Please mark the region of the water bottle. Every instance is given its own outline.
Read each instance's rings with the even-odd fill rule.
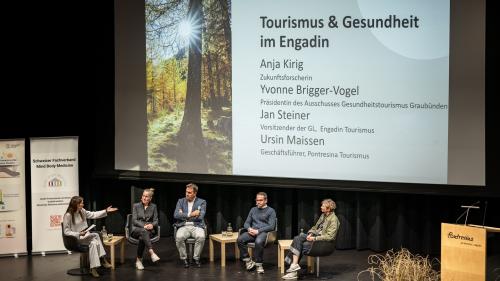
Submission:
[[[232,236],[233,232],[233,230],[231,224],[232,223],[228,223],[227,230],[227,236]]]
[[[107,241],[107,231],[105,227],[106,226],[103,226],[101,232],[102,241]]]

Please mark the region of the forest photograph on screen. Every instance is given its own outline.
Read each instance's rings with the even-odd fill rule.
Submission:
[[[148,169],[152,171],[173,172],[186,172],[208,174],[232,174],[232,97],[230,0],[145,0],[146,47],[147,114],[148,122]]]

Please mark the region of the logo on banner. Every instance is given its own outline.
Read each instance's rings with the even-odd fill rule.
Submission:
[[[59,227],[61,225],[62,219],[62,215],[50,215],[50,227]]]
[[[450,238],[462,240],[467,240],[473,242],[474,240],[474,238],[467,235],[468,234],[463,235],[459,234],[454,234],[454,233],[450,231],[448,234],[448,238]]]
[[[15,238],[16,228],[13,224],[10,223],[8,223],[4,225],[0,224],[0,238]]]
[[[21,174],[18,172],[19,162],[14,152],[12,151],[7,151],[9,150],[1,152],[0,155],[0,178],[10,178],[17,177]]]
[[[61,175],[57,175],[55,174],[49,176],[47,182],[47,187],[51,188],[55,188],[64,186],[64,180]]]

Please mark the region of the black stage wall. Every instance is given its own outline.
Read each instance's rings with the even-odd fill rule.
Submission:
[[[113,169],[114,149],[114,68],[113,1],[91,1],[82,3],[40,3],[10,7],[14,11],[23,11],[23,17],[4,32],[2,40],[8,49],[4,53],[7,64],[1,103],[2,121],[0,127],[0,138],[19,138],[61,136],[80,136],[80,192],[87,200],[88,208],[103,208],[110,204],[119,207],[120,211],[105,220],[106,226],[114,233],[122,233],[124,217],[130,212],[131,186],[156,188],[155,202],[159,205],[164,236],[170,235],[173,209],[178,198],[183,196],[186,182],[174,182],[161,175],[125,178]],[[218,184],[200,183],[199,196],[208,200],[208,221],[213,232],[219,232],[229,221],[238,228],[245,219],[257,191],[266,191],[269,195],[269,204],[278,211],[280,238],[290,238],[302,228],[307,230],[318,216],[320,200],[327,197],[333,198],[338,204],[337,213],[342,223],[337,246],[341,249],[370,249],[381,251],[393,248],[406,247],[415,252],[439,255],[440,222],[454,222],[461,212],[460,205],[469,205],[481,199],[481,210],[471,212],[470,223],[482,224],[484,204],[488,200],[487,225],[500,227],[500,199],[498,138],[495,134],[498,111],[494,102],[496,93],[495,89],[497,48],[493,44],[495,11],[487,10],[486,111],[487,187],[475,187],[445,188],[432,191],[432,186],[411,185],[409,189],[396,187],[380,192],[358,188],[350,190],[348,184],[342,188],[302,189],[298,186],[291,187]],[[492,237],[492,252],[498,252],[498,238]],[[28,176],[27,181],[27,206],[31,206]]]

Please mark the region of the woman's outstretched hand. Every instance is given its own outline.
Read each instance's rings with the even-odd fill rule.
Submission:
[[[109,213],[114,212],[118,210],[118,208],[113,208],[111,205],[106,208],[106,212]]]

